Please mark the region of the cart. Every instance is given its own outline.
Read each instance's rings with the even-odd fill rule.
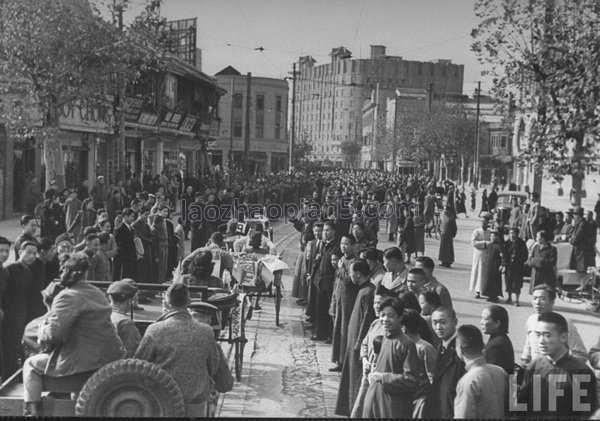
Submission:
[[[261,296],[265,296],[269,298],[274,298],[275,310],[275,322],[278,327],[280,324],[280,314],[282,294],[282,276],[283,270],[288,268],[287,264],[280,260],[278,256],[253,253],[245,253],[241,252],[232,254],[234,258],[234,277],[238,280],[240,289],[248,298],[256,298],[257,303]],[[248,318],[251,318],[254,306],[250,306]]]

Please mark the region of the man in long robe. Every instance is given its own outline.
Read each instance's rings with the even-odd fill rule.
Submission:
[[[491,240],[491,236],[488,229],[491,216],[489,212],[483,212],[481,220],[481,227],[474,230],[471,236],[471,244],[473,248],[473,260],[470,278],[470,291],[476,291],[476,298],[480,298],[481,285],[484,269],[487,259],[488,252],[487,248]]]
[[[349,416],[357,397],[360,387],[362,371],[362,362],[360,358],[360,351],[362,342],[375,318],[373,303],[375,287],[369,280],[370,269],[367,262],[361,258],[352,263],[350,274],[352,282],[358,286],[358,291],[348,326],[346,351],[344,360],[335,413],[339,415]]]
[[[377,418],[406,419],[412,417],[413,395],[419,386],[417,380],[420,364],[415,343],[406,335],[402,331],[401,323],[404,309],[399,299],[395,297],[383,300],[380,306],[380,319],[385,333],[377,363],[369,375],[369,386],[364,401],[363,418]]]

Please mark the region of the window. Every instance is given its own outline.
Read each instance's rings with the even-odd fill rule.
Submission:
[[[281,125],[279,121],[276,121],[275,126],[275,139],[280,139],[281,137]]]
[[[242,107],[243,94],[234,94],[233,97],[233,107],[237,109],[241,109]]]
[[[507,135],[502,135],[501,137],[501,141],[500,146],[501,148],[505,148],[507,147],[507,143],[508,137]]]
[[[242,135],[242,124],[241,120],[235,120],[233,124],[233,136],[236,137],[241,137]]]
[[[281,112],[282,110],[282,97],[280,96],[276,96],[276,101],[275,108],[276,112]]]
[[[256,110],[259,111],[264,111],[265,102],[263,94],[257,94],[256,99]]]
[[[435,66],[432,62],[430,65],[430,75],[433,76],[434,76],[435,70]]]
[[[256,114],[256,138],[261,140],[264,136],[264,132],[265,118],[264,114]]]

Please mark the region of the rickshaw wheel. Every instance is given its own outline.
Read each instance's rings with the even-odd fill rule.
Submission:
[[[275,306],[276,318],[275,323],[276,321],[276,326],[280,326],[280,312],[282,297],[281,284],[282,283],[279,282],[275,283]]]
[[[235,375],[237,382],[241,381],[242,375],[244,352],[246,340],[245,331],[245,326],[247,317],[248,307],[248,297],[242,294],[240,302],[240,306],[238,328],[238,335],[234,338],[235,342],[235,353],[234,357],[235,367]]]

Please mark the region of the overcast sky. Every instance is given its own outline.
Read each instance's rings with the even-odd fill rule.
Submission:
[[[243,74],[251,71],[254,75],[280,78],[286,76],[300,55],[312,55],[320,65],[330,61],[328,54],[333,47],[346,46],[352,53],[354,58],[369,58],[369,45],[375,44],[386,45],[388,55],[396,55],[413,60],[451,59],[454,63],[465,64],[464,93],[471,96],[478,80],[483,80],[482,90],[487,91],[490,85],[479,75],[482,69],[470,47],[470,31],[477,24],[473,9],[475,0],[164,0],[162,12],[169,20],[198,17],[198,47],[202,49],[203,72],[212,75],[228,65],[232,65]],[[129,13],[141,10],[143,0],[130,0]],[[257,47],[264,47],[264,52],[254,51]]]

